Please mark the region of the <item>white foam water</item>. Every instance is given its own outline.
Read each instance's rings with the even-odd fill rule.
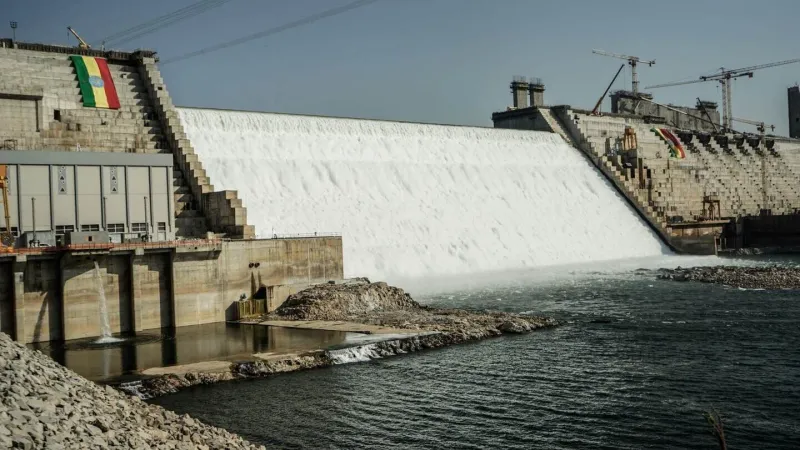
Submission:
[[[345,364],[359,362],[369,361],[369,360],[381,358],[381,355],[379,354],[377,344],[370,344],[360,346],[350,347],[328,351],[328,355],[333,363],[334,364]]]
[[[236,189],[246,206],[248,219],[262,238],[277,233],[321,232],[330,231],[343,233],[345,276],[366,276],[390,281],[425,276],[443,276],[647,257],[669,253],[666,248],[624,200],[580,153],[554,134],[537,132],[318,117],[192,109],[178,110],[187,133],[216,189]]]
[[[108,344],[122,341],[122,339],[113,337],[112,335],[108,313],[107,305],[107,301],[104,288],[104,283],[100,271],[99,265],[96,260],[94,263],[94,276],[97,287],[99,306],[100,332],[100,337],[93,342],[96,344]]]

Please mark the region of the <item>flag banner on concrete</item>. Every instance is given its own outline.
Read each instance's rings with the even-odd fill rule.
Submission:
[[[655,133],[659,137],[666,143],[667,143],[670,149],[670,156],[679,159],[685,159],[686,155],[683,147],[678,138],[669,130],[665,128],[652,128],[651,131]]]
[[[119,109],[120,105],[115,86],[105,59],[85,56],[72,55],[70,56],[77,73],[84,106],[91,107],[113,109]]]

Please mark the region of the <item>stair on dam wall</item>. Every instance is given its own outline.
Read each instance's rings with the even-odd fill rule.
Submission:
[[[539,111],[545,121],[551,129],[555,133],[559,135],[569,144],[576,148],[578,148],[577,144],[573,138],[564,128],[561,124],[560,120],[555,116],[550,108],[540,108]]]
[[[255,237],[255,227],[247,224],[246,210],[236,191],[215,191],[213,186],[181,123],[178,111],[172,102],[154,58],[143,58],[139,69],[166,137],[165,141],[175,157],[174,179],[176,212],[176,227],[187,236],[203,236],[208,231],[213,232],[216,236],[237,239],[251,239]]]
[[[767,139],[766,143],[752,136],[729,133],[712,135],[684,130],[673,130],[686,152],[685,158],[672,154],[670,143],[652,129],[668,126],[649,124],[628,116],[611,114],[598,116],[582,110],[573,111],[569,106],[556,106],[549,108],[537,108],[544,123],[539,125],[564,137],[566,141],[583,152],[629,201],[669,245],[685,249],[697,245],[709,247],[708,240],[731,218],[760,216],[766,208],[768,215],[796,214],[800,209],[800,192],[797,181],[800,170],[800,146],[788,140]],[[624,164],[621,151],[625,130],[632,127],[637,137],[635,163],[642,171]],[[698,243],[701,238],[708,243]],[[706,210],[713,206],[715,211]]]

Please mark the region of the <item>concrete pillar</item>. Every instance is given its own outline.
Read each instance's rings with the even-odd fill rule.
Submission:
[[[528,107],[528,98],[527,94],[528,86],[527,80],[526,82],[524,78],[518,77],[511,82],[510,86],[513,98],[513,106],[516,108],[524,108]]]
[[[530,105],[534,107],[540,107],[544,106],[544,95],[545,87],[540,79],[535,79],[530,83],[528,87],[530,99]]]
[[[25,313],[24,290],[24,272],[26,264],[26,255],[18,255],[13,265],[14,300],[15,308],[15,327],[14,338],[17,342],[26,343],[25,332]]]

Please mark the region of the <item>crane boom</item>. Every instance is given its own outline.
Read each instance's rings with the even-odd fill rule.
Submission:
[[[796,63],[800,62],[800,58],[796,59],[793,59],[782,61],[764,64],[738,69],[729,72],[749,72],[760,69],[773,67]]]
[[[637,65],[640,63],[650,66],[654,65],[656,61],[655,60],[643,61],[638,57],[612,53],[601,50],[594,49],[592,52],[599,55],[612,57],[627,60],[629,65],[631,66],[632,78],[632,90],[634,94],[638,94],[639,90],[639,84],[637,70]]]
[[[695,80],[668,83],[650,86],[644,89],[651,89],[675,86],[698,83],[708,81],[718,81],[722,86],[723,127],[728,130],[731,126],[732,114],[732,104],[731,81],[734,79],[746,76],[752,78],[755,70],[785,65],[800,62],[800,58],[787,60],[730,70],[726,70],[720,67],[720,72],[716,74],[706,76],[702,76]]]
[[[72,26],[68,26],[67,28],[76,38],[79,42],[79,48],[84,49],[89,49],[92,47],[84,41],[78,34],[75,30],[70,27]]]

